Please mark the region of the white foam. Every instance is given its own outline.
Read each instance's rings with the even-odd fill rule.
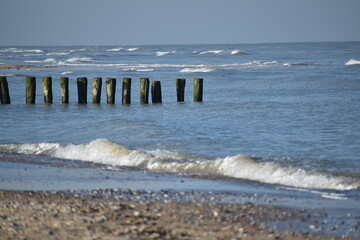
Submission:
[[[95,60],[89,57],[73,57],[68,59],[64,62],[71,63],[87,62],[94,62]]]
[[[134,47],[136,48],[128,48],[127,51],[132,51],[130,52],[134,51],[138,51],[140,49],[138,48]]]
[[[219,164],[219,168],[225,175],[240,178],[253,180],[267,183],[284,185],[297,187],[308,188],[344,190],[348,190],[360,187],[360,182],[352,183],[351,179],[343,177],[338,177],[330,176],[317,172],[312,172],[297,168],[287,168],[271,162],[259,163],[251,159],[245,158],[241,155],[229,157],[223,159],[217,160]]]
[[[49,56],[63,56],[68,55],[72,52],[68,51],[70,52],[50,52],[45,55]]]
[[[25,53],[23,52],[30,53],[41,53],[45,51],[38,49],[20,49],[12,48],[12,51],[9,52],[18,53]]]
[[[187,73],[205,73],[215,71],[215,69],[211,68],[185,68],[181,70],[180,71],[180,72]]]
[[[124,49],[120,47],[118,48],[107,49],[106,51],[113,52],[118,52],[124,50]]]
[[[69,71],[68,72],[64,72],[60,74],[62,75],[72,74],[74,72]]]
[[[125,72],[147,72],[154,71],[154,69],[152,68],[127,68],[123,69],[120,71]]]
[[[205,51],[198,53],[201,54],[220,54],[224,52],[224,50],[208,50],[210,51]]]
[[[352,59],[349,60],[349,61],[345,63],[345,65],[350,66],[356,65],[360,65],[360,60]]]
[[[314,171],[310,171],[299,168],[284,167],[273,162],[261,162],[256,158],[245,155],[239,155],[215,159],[208,159],[195,155],[180,152],[160,150],[145,151],[139,150],[132,150],[120,144],[104,139],[98,139],[91,142],[83,144],[74,144],[62,145],[55,143],[13,144],[0,144],[0,151],[14,153],[45,155],[61,158],[87,161],[112,165],[115,166],[134,166],[144,168],[150,171],[159,172],[163,171],[176,172],[193,172],[212,173],[231,177],[287,186],[291,189],[306,191],[319,194],[325,198],[341,199],[345,197],[340,194],[330,194],[322,190],[313,190],[317,189],[348,190],[360,188],[360,180],[344,176],[336,176]]]
[[[176,53],[176,51],[157,51],[156,54],[158,56],[163,56]]]
[[[52,58],[48,58],[44,60],[28,60],[24,62],[33,63],[56,63],[57,61],[56,59]]]
[[[244,54],[246,53],[239,50],[232,50],[231,53],[231,55],[235,55]]]

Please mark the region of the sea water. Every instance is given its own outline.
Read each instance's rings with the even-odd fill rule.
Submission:
[[[74,46],[0,47],[0,63],[8,65],[45,65],[53,68],[0,69],[0,75],[7,76],[12,104],[0,106],[0,157],[2,161],[44,161],[50,165],[60,159],[63,164],[71,166],[75,160],[106,165],[110,167],[127,167],[127,171],[139,171],[169,173],[182,175],[193,174],[221,179],[226,177],[305,191],[322,190],[339,193],[345,198],[360,198],[360,42],[332,42],[328,43],[301,43],[210,45],[93,46]],[[146,76],[152,81],[161,81],[163,104],[140,105],[139,90],[139,80]],[[25,76],[35,76],[37,80],[37,97],[35,105],[25,105]],[[77,104],[76,77],[88,77],[88,105]],[[44,76],[52,76],[54,101],[52,105],[44,105],[41,78]],[[96,106],[91,103],[92,81],[93,77],[103,77],[102,103]],[[105,77],[117,78],[116,101],[114,105],[106,105]],[[122,80],[125,76],[132,78],[131,105],[121,105]],[[70,78],[70,104],[62,105],[59,79],[62,75]],[[204,94],[202,103],[193,102],[193,78],[204,78]],[[185,103],[177,103],[175,82],[177,78],[186,78]]]

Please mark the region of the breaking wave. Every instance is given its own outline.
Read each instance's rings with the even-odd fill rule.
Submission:
[[[205,73],[215,71],[215,69],[209,68],[185,68],[181,70],[180,71],[180,72],[187,73]]]
[[[360,60],[352,59],[349,60],[349,61],[344,64],[348,66],[360,65]]]
[[[200,173],[221,175],[236,178],[256,181],[271,184],[277,184],[290,187],[312,189],[350,190],[360,188],[360,180],[356,178],[352,178],[344,176],[336,176],[320,172],[291,167],[286,167],[268,160],[264,162],[262,159],[246,155],[239,155],[222,158],[207,158],[197,155],[182,152],[161,150],[134,150],[120,144],[104,139],[98,139],[88,143],[80,144],[70,144],[64,145],[56,143],[0,144],[0,152],[11,153],[38,155],[44,155],[64,159],[79,160],[116,166],[120,166],[139,167],[149,171],[158,172]]]
[[[156,54],[158,56],[163,56],[176,53],[176,51],[157,51]]]

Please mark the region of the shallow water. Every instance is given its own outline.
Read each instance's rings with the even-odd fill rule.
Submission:
[[[5,161],[10,161],[14,155],[22,154],[28,158],[35,156],[45,156],[49,165],[55,159],[79,160],[117,166],[127,166],[134,170],[158,172],[214,174],[220,177],[230,177],[283,186],[309,191],[323,189],[329,193],[341,191],[345,199],[357,199],[359,195],[360,179],[360,94],[360,64],[360,42],[344,43],[298,43],[276,44],[135,46],[33,47],[0,47],[0,64],[29,64],[55,66],[47,69],[0,69],[0,74],[8,77],[12,105],[0,105],[0,146],[1,158]],[[95,77],[117,77],[116,105],[105,104],[105,87],[103,86],[102,105],[91,105],[91,80]],[[162,85],[163,104],[139,105],[139,77],[148,77],[152,80],[160,80]],[[37,77],[37,105],[25,105],[25,88],[24,79],[28,74]],[[41,80],[43,76],[53,76],[54,105],[43,105]],[[88,105],[77,105],[76,77],[88,76]],[[121,106],[121,81],[123,77],[132,77],[132,105]],[[192,80],[198,77],[204,78],[204,100],[201,104],[192,102]],[[62,105],[59,84],[60,76],[68,76],[70,80],[70,105]],[[175,78],[186,78],[185,103],[176,103]]]

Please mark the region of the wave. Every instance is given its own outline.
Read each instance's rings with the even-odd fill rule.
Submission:
[[[61,75],[63,75],[72,74],[74,72],[69,71],[67,72],[62,72]]]
[[[50,52],[45,55],[49,56],[65,56],[71,54],[71,51],[67,52]]]
[[[156,54],[158,56],[163,56],[176,53],[176,51],[157,51]]]
[[[8,48],[0,50],[0,52],[4,52],[19,53],[43,53],[44,51],[40,49],[25,49],[11,48]]]
[[[107,49],[106,51],[111,52],[118,52],[124,50],[124,49],[120,47],[118,48]]]
[[[248,54],[246,52],[238,50],[232,50],[230,54],[233,55]]]
[[[262,163],[263,159],[257,158],[246,155],[240,155],[211,159],[192,154],[182,152],[161,150],[134,150],[120,144],[104,139],[98,139],[88,143],[80,144],[70,144],[64,145],[57,143],[38,143],[16,144],[0,144],[0,152],[37,155],[45,155],[64,159],[79,160],[116,166],[120,166],[139,167],[152,172],[168,172],[213,174],[248,180],[297,188],[314,189],[347,190],[356,189],[360,188],[360,179],[343,176],[337,176],[316,171],[311,171],[299,168],[285,167],[268,160]]]
[[[59,61],[59,65],[61,65],[71,63],[77,63],[92,62],[96,62],[96,60],[90,57],[74,57],[70,58],[64,61]]]
[[[212,68],[185,68],[181,70],[180,71],[180,72],[187,73],[203,73],[212,72],[216,70]]]
[[[120,71],[125,72],[147,72],[154,71],[154,69],[152,68],[127,68],[123,69]]]
[[[140,49],[138,48],[134,47],[136,48],[128,48],[127,51],[132,51],[130,52],[134,51],[138,51]]]
[[[207,51],[199,52],[198,54],[202,55],[203,54],[220,54],[224,52],[224,50],[211,50]]]
[[[344,64],[348,66],[360,65],[360,60],[352,59],[349,60],[349,61]]]
[[[28,60],[24,62],[31,63],[56,63],[57,61],[56,59],[52,58],[48,58],[44,60]]]

